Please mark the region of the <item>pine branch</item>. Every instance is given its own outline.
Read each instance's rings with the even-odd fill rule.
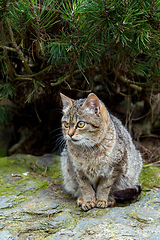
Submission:
[[[31,69],[28,64],[27,61],[26,61],[22,51],[20,50],[15,40],[14,35],[9,21],[6,17],[9,33],[11,38],[12,44],[21,60],[24,66],[24,67],[28,74],[31,74],[29,75],[33,74]]]
[[[3,49],[4,60],[7,66],[7,71],[10,79],[13,80],[14,76],[12,69],[12,65],[10,60],[8,56],[7,49],[8,48],[3,48],[4,50]],[[6,38],[4,30],[3,22],[1,21],[0,26],[1,30],[2,42],[5,46],[6,40]]]
[[[74,19],[73,17],[74,13],[74,10],[72,10],[71,13],[71,20],[75,26],[76,30],[77,28],[78,39],[80,36],[80,31],[79,27],[77,23]]]
[[[122,82],[134,89],[139,92],[141,92],[143,90],[142,87],[138,86],[132,81],[125,76],[121,75],[115,68],[112,68],[112,72],[115,74],[116,78],[120,80]]]
[[[40,50],[42,53],[42,49],[41,46],[42,42],[40,37],[40,33],[41,31],[39,19],[34,7],[31,0],[29,0],[29,2],[31,9],[32,12],[35,20],[35,25],[36,25],[35,29],[37,37],[36,46],[36,55],[38,59],[42,59],[42,58],[39,53]]]
[[[152,5],[152,10],[151,11],[153,15],[156,11],[155,9],[156,1],[157,0],[153,0]]]
[[[54,79],[55,80],[50,80],[52,81],[56,82],[54,83],[51,82],[51,86],[55,86],[59,85],[65,81],[69,78],[73,76],[74,75],[79,74],[77,73],[83,72],[90,68],[91,69],[95,67],[96,66],[92,66],[90,67],[86,67],[82,69],[75,70],[75,71],[69,74],[65,74],[65,75],[61,77],[56,80]]]
[[[15,49],[11,47],[5,46],[0,45],[0,48],[4,49],[15,52],[17,51]]]
[[[53,66],[51,65],[48,66],[42,70],[37,73],[29,75],[20,75],[16,74],[16,78],[13,80],[18,80],[24,78],[22,79],[27,79],[27,78],[31,79],[33,76],[33,78],[38,77],[44,74],[48,71],[49,71],[49,69]]]

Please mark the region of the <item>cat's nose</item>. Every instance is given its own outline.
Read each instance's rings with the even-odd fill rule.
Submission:
[[[75,131],[72,129],[71,128],[68,132],[68,134],[72,139],[72,135],[73,136]]]

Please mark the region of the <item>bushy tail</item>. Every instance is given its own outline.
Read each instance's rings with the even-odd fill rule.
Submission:
[[[142,190],[142,185],[140,184],[135,185],[133,188],[127,188],[123,190],[120,190],[113,192],[113,196],[115,199],[116,200],[123,201],[127,200],[131,200],[137,198],[140,194]]]

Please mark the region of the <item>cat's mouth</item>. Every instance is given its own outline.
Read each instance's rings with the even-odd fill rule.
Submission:
[[[80,141],[80,139],[75,138],[77,137],[71,136],[67,139],[70,141],[75,143]]]
[[[72,138],[70,139],[74,142],[77,142],[79,140]]]
[[[80,140],[73,137],[70,137],[70,140],[75,143],[79,141]]]

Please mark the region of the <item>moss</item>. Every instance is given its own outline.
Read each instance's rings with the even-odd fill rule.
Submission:
[[[51,182],[54,184],[54,194],[60,199],[71,199],[66,201],[66,206],[69,204],[73,204],[73,211],[78,212],[78,219],[87,216],[89,217],[100,216],[100,217],[106,213],[106,211],[99,209],[94,209],[94,211],[90,211],[86,213],[80,210],[76,205],[76,200],[67,195],[63,192],[61,188],[62,182],[61,173],[61,169],[59,156],[55,157],[53,162],[47,169],[47,177],[43,177],[39,175],[43,173],[44,167],[43,169],[39,166],[33,171],[32,167],[36,164],[39,158],[34,156],[21,154],[13,156],[10,157],[0,158],[0,183],[1,187],[0,192],[1,195],[5,195],[6,197],[11,194],[19,196],[28,196],[36,193],[37,191],[42,190],[47,188]],[[159,168],[151,166],[145,165],[144,164],[142,172],[140,176],[140,181],[143,185],[143,194],[145,194],[145,191],[152,188],[160,188],[160,179]],[[12,174],[18,174],[20,177],[12,177]],[[25,172],[31,172],[26,177],[24,174]]]
[[[153,188],[158,188],[159,190],[160,186],[160,169],[157,167],[144,164],[143,167],[142,171],[140,175],[140,182],[141,182],[143,186],[143,190],[147,190]]]
[[[38,158],[30,155],[21,155],[17,156],[13,156],[8,158],[0,158],[0,165],[2,166],[0,170],[0,183],[1,187],[0,191],[0,195],[6,195],[8,202],[12,204],[12,208],[18,210],[18,211],[15,217],[11,216],[11,222],[9,226],[13,231],[18,231],[21,237],[25,239],[28,235],[39,239],[43,239],[55,233],[61,229],[70,229],[74,228],[81,229],[89,222],[91,226],[98,222],[100,219],[110,211],[112,212],[113,208],[101,209],[92,209],[92,211],[85,212],[76,205],[76,200],[62,190],[61,179],[61,173],[59,157],[54,158],[53,164],[48,165],[47,172],[46,171],[47,177],[43,177],[40,175],[44,170],[46,165],[44,163],[43,158],[34,172],[31,167],[38,162]],[[144,165],[140,178],[145,190],[154,187],[160,186],[160,181],[159,168],[146,165]],[[128,215],[126,217],[133,221],[133,219],[137,220],[137,224],[142,227],[150,223],[150,218],[143,219],[143,215],[139,214],[139,209],[136,208],[131,211],[127,211]],[[12,177],[12,173],[16,173],[20,176]],[[8,216],[7,214],[4,222],[8,222]],[[92,230],[87,233],[87,235],[92,235]],[[122,206],[125,207],[129,203],[123,203]],[[31,172],[25,176],[23,172]],[[11,207],[8,203],[7,208]],[[112,236],[112,238],[117,239],[116,237]],[[143,190],[143,194],[147,195]],[[150,202],[146,203],[150,205]],[[47,160],[45,163],[48,164]],[[84,219],[84,221],[79,221]]]
[[[32,194],[37,192],[40,189],[44,190],[47,186],[48,188],[49,183],[46,181],[39,179],[36,178],[36,179],[32,176],[28,176],[30,177],[23,177],[17,180],[16,181],[11,179],[12,180],[8,179],[13,177],[3,178],[2,176],[0,179],[0,183],[1,187],[0,190],[0,194],[3,195],[7,196],[8,195],[14,194],[18,195],[18,196],[23,194],[28,195],[32,195]],[[6,180],[7,178],[7,182]]]
[[[37,174],[27,174],[27,176],[24,175],[24,173],[29,172],[31,172],[31,168],[26,164],[26,161],[23,157],[19,160],[13,157],[14,158],[8,157],[4,157],[6,158],[0,158],[0,167],[1,165],[0,172],[0,184],[1,186],[0,191],[0,195],[5,195],[5,196],[13,194],[20,195],[31,195],[36,192],[40,189],[44,189],[45,188],[49,185],[48,181],[44,179],[40,179]]]
[[[55,156],[53,159],[52,165],[51,163],[47,168],[46,175],[50,175],[48,176],[55,178],[60,178],[61,176],[61,169],[60,158],[59,156]]]
[[[38,174],[42,174],[46,169],[46,174],[51,177],[56,178],[60,177],[61,175],[60,157],[59,156],[53,157],[53,161],[49,166],[45,166],[45,161],[43,166],[42,167],[39,163],[39,157],[27,154],[28,155],[22,154],[19,154],[8,157],[0,158],[0,162],[1,168],[4,174],[5,171],[9,173],[9,172],[14,173],[19,173],[27,171],[33,171]]]
[[[1,171],[5,172],[6,170],[9,174],[10,172],[14,173],[27,171],[31,170],[31,168],[28,163],[27,165],[26,159],[23,158],[23,157],[11,156],[13,157],[8,157],[0,158]],[[33,156],[33,160],[34,162],[34,158]]]
[[[138,214],[134,213],[131,214],[127,216],[131,217],[131,218],[136,220],[140,223],[145,224],[149,224],[150,222],[150,220],[147,220],[139,217]]]

